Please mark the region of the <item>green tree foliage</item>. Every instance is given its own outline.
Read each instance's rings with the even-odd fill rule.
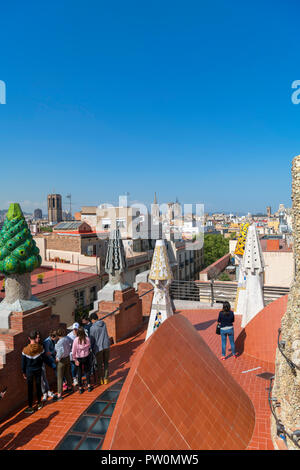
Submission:
[[[224,238],[221,234],[204,234],[204,267],[206,267],[213,263],[226,254],[229,253],[229,239]]]
[[[2,228],[0,234],[0,272],[1,272],[7,275],[29,273],[41,265],[41,258],[39,254],[39,250],[35,242],[32,238],[31,233],[25,220],[19,204],[11,204]]]
[[[227,274],[229,273],[223,272],[219,275],[218,279],[221,281],[231,281],[231,279],[229,275]]]

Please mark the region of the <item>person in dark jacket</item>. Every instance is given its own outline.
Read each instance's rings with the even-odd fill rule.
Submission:
[[[22,355],[22,370],[24,379],[27,380],[28,390],[28,407],[24,412],[29,414],[34,412],[33,406],[33,384],[35,381],[38,404],[37,408],[41,409],[43,405],[41,400],[42,396],[41,384],[42,368],[45,361],[49,365],[49,361],[45,353],[43,347],[39,342],[39,336],[37,331],[32,331],[29,336],[29,344],[23,348]]]
[[[45,363],[44,363],[42,367],[41,385],[42,393],[42,402],[46,401],[48,397],[53,397],[54,393],[50,390],[50,387],[47,378]],[[48,359],[48,365],[51,364],[51,366],[54,370],[56,374],[56,362],[54,366],[53,364],[53,360],[51,355],[49,352],[49,344],[48,339],[43,341],[42,338],[41,334],[37,329],[37,334],[39,338],[38,341],[43,347],[46,355]],[[56,334],[56,333],[53,329],[52,332]],[[54,344],[54,349],[55,347],[55,342]]]
[[[218,320],[217,321],[220,326],[221,339],[222,349],[222,353],[221,360],[225,360],[226,351],[227,335],[230,342],[232,355],[237,358],[236,351],[235,353],[234,332],[233,324],[234,322],[234,314],[231,308],[230,303],[226,301],[223,304],[223,310],[219,312]]]
[[[52,367],[55,371],[56,373],[56,353],[55,346],[58,340],[57,334],[56,330],[51,330],[48,337],[43,341],[43,346],[46,354],[49,358],[52,365]]]
[[[89,317],[88,314],[84,314],[83,316],[82,314],[81,321],[82,325],[86,332],[87,336],[89,336],[90,329],[92,325],[92,322],[91,322]]]
[[[110,342],[105,323],[101,320],[99,320],[96,313],[93,313],[89,316],[92,323],[90,330],[90,336],[91,348],[96,358],[97,364],[97,369],[100,381],[100,384],[107,384],[109,381],[109,366],[108,368]]]

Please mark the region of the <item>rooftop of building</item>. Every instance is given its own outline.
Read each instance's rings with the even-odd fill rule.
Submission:
[[[80,213],[84,214],[95,215],[96,215],[98,207],[99,206],[83,206],[81,209]]]
[[[55,231],[82,231],[84,232],[91,231],[91,227],[86,222],[82,221],[78,221],[72,220],[74,221],[62,222],[61,222],[54,226],[53,229]]]
[[[57,269],[52,269],[41,267],[32,272],[31,276],[31,280],[32,292],[33,296],[37,296],[56,289],[63,288],[75,283],[80,283],[85,280],[92,278],[96,278],[99,276],[97,274],[88,272],[88,266],[86,273],[81,266],[81,271],[65,271]],[[39,283],[38,280],[40,274],[44,275],[42,283]],[[5,296],[5,292],[0,291],[0,299],[3,299]],[[4,276],[0,276],[0,280],[4,278]]]
[[[261,246],[263,252],[292,252],[293,250],[293,244],[281,238],[274,237],[270,237],[268,238],[264,238],[260,239]]]
[[[49,399],[43,409],[29,416],[24,415],[24,406],[0,422],[0,449],[15,450],[51,450],[56,448],[86,410],[108,389],[125,380],[134,360],[144,343],[146,331],[145,325],[135,335],[112,346],[110,358],[110,381],[109,385],[96,386],[92,392],[81,395],[77,392],[64,398],[62,402],[53,402]],[[274,364],[268,360],[264,360],[253,355],[253,351],[243,351],[237,361],[229,353],[222,364],[229,373],[246,393],[252,402],[255,412],[255,424],[253,434],[246,450],[274,450],[270,432],[270,417],[271,413],[268,402],[268,388],[270,376],[274,375]],[[209,309],[199,310],[181,310],[177,312],[187,318],[215,355],[219,357],[220,353],[220,337],[215,334],[216,321],[219,310]],[[275,313],[280,319],[287,302],[282,301],[274,304]],[[236,338],[242,330],[240,316],[236,316],[235,327]],[[268,306],[270,315],[272,307]],[[136,421],[139,416],[135,416]]]

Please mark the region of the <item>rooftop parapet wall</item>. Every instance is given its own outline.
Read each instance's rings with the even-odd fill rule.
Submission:
[[[230,252],[218,260],[210,265],[200,272],[200,281],[206,281],[212,279],[213,279],[220,273],[228,266],[231,256]]]
[[[223,366],[190,322],[183,315],[178,314],[170,317],[154,332],[137,353],[121,392],[108,429],[102,449],[133,450],[180,450],[195,449],[200,450],[231,449],[246,449],[252,436],[255,422],[255,415],[252,403],[244,391]]]
[[[235,342],[236,348],[239,353],[243,353],[261,360],[269,364],[269,368],[274,372],[275,364],[275,359],[278,334],[278,329],[280,326],[282,318],[286,311],[288,296],[286,295],[274,301],[262,309],[246,326],[238,336]]]
[[[106,325],[109,337],[112,337],[114,343],[118,342],[133,334],[141,328],[143,323],[142,302],[137,292],[133,288],[129,288],[123,291],[114,291],[114,301],[100,301],[98,307],[98,317],[101,318],[106,315],[117,310],[116,312],[108,316],[103,320]]]
[[[58,315],[52,315],[51,307],[44,306],[29,312],[14,312],[10,318],[10,329],[4,329],[0,330],[0,340],[6,345],[6,352],[5,363],[0,365],[0,383],[2,386],[6,385],[8,389],[4,399],[0,401],[0,419],[2,419],[12,411],[18,408],[27,401],[27,384],[23,377],[21,369],[21,354],[24,346],[28,345],[28,336],[31,330],[40,330],[43,339],[48,337],[50,330],[58,328],[60,326],[66,327],[66,325],[61,323]],[[52,370],[46,365],[49,384],[55,381],[55,376]]]
[[[153,285],[149,283],[140,282],[138,286],[138,294],[141,299],[142,303],[142,310],[143,316],[149,316],[151,311],[151,307],[154,293]]]

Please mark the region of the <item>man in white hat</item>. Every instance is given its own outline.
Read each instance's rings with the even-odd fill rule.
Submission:
[[[70,354],[71,369],[73,381],[73,385],[76,386],[78,383],[77,374],[78,376],[78,369],[74,361],[72,355],[72,351]],[[67,328],[72,330],[67,336],[69,339],[71,343],[71,351],[72,349],[73,342],[77,335],[77,333],[79,326],[80,326],[78,322],[76,322],[69,328]]]

